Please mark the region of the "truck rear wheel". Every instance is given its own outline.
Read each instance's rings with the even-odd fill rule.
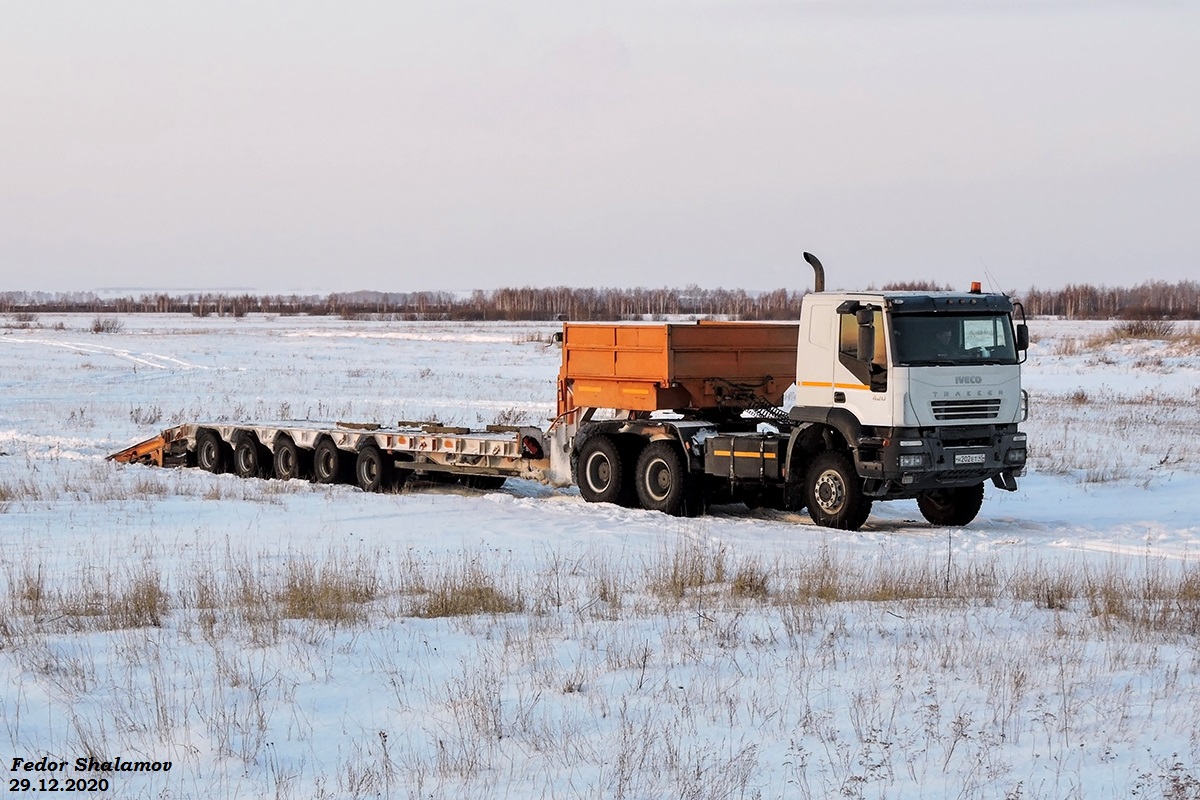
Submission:
[[[226,460],[225,445],[218,434],[210,430],[203,430],[197,435],[196,454],[197,464],[200,468],[215,474],[223,474],[226,470]]]
[[[363,447],[358,453],[355,466],[355,475],[358,486],[365,492],[379,492],[391,486],[393,481],[394,467],[391,455],[384,455],[377,445],[370,444]]]
[[[869,516],[872,501],[863,495],[860,481],[849,456],[841,452],[825,452],[815,457],[807,470],[806,485],[806,504],[811,518],[816,524],[826,527],[847,530],[859,530]]]
[[[317,443],[313,453],[313,481],[320,484],[333,484],[338,482],[341,472],[342,453],[332,440],[326,438]]]
[[[640,502],[644,508],[678,516],[694,509],[688,507],[690,479],[680,449],[672,442],[663,440],[649,443],[638,458],[636,469],[636,488]]]
[[[964,526],[970,523],[977,515],[981,507],[984,495],[984,485],[982,483],[972,486],[930,490],[918,494],[917,500],[920,511],[927,521],[934,525],[943,526]]]
[[[624,480],[624,467],[618,447],[610,436],[599,434],[587,439],[580,451],[577,470],[580,492],[586,502],[601,502],[618,503],[622,498],[622,487]]]

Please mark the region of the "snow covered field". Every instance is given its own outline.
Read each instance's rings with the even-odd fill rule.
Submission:
[[[1111,339],[1112,324],[1035,320],[1025,384],[1032,394],[1030,471],[1015,495],[988,488],[981,516],[966,529],[932,529],[910,501],[878,505],[862,532],[820,530],[804,515],[721,506],[696,520],[584,503],[576,493],[513,480],[493,494],[439,487],[383,496],[354,489],[112,465],[103,456],[172,424],[199,419],[437,420],[460,425],[543,421],[552,414],[559,352],[547,344],[552,324],[397,323],[299,317],[225,319],[130,314],[94,334],[92,316],[45,314],[30,320],[0,319],[0,756],[68,761],[67,772],[9,771],[8,780],[108,779],[110,797],[630,797],[1200,798],[1200,527],[1193,510],[1200,493],[1200,349],[1195,335],[1167,341]],[[172,762],[168,772],[74,772],[75,759]],[[474,596],[486,612],[460,615],[435,601]]]

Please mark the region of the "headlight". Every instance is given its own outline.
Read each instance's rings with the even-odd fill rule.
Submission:
[[[898,462],[900,468],[918,468],[925,467],[928,463],[928,456],[923,453],[919,454],[903,454],[899,456]]]
[[[1026,450],[1023,448],[1014,448],[1009,450],[1008,450],[1005,456],[1005,462],[1012,464],[1024,464],[1026,461]]]

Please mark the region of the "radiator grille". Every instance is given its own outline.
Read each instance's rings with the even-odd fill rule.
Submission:
[[[931,401],[931,408],[936,420],[941,421],[950,421],[970,419],[994,419],[999,416],[1001,399],[980,399],[950,400],[937,400]]]

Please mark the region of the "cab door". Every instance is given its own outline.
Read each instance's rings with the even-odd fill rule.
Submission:
[[[844,306],[837,312],[838,351],[833,363],[833,390],[832,405],[849,409],[863,425],[890,425],[889,402],[888,338],[885,326],[885,316],[881,308],[866,309],[869,315],[863,315],[864,309]],[[867,352],[862,352],[864,335],[868,340]]]

